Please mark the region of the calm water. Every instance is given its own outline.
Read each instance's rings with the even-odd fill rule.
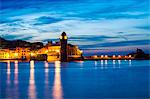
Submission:
[[[146,60],[140,61],[132,60],[117,60],[115,61],[111,60],[107,61],[107,60],[100,61],[71,62],[65,63],[61,63],[57,61],[53,63],[41,62],[36,62],[32,61],[28,62],[16,62],[18,61],[12,62],[9,61],[5,62],[0,62],[0,94],[1,98],[14,99],[25,99],[29,98],[32,99],[44,99],[42,98],[49,99],[85,99],[89,98],[93,99],[108,98],[149,98],[149,87],[150,89],[149,82],[150,68],[149,63],[150,61]]]

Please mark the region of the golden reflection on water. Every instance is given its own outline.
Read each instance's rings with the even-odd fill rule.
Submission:
[[[10,69],[10,61],[7,61],[7,83],[10,84],[10,72],[11,74]]]
[[[19,93],[18,88],[18,61],[15,61],[14,64],[15,67],[14,72],[14,86],[15,84],[14,93],[15,91],[14,96],[15,99],[19,99],[19,95],[18,91]]]
[[[44,64],[45,70],[44,68],[45,72],[45,81],[44,84],[45,82],[44,88],[45,86],[44,94],[45,92],[45,97],[50,97],[52,95],[48,92],[50,92],[49,83],[49,67],[48,69],[49,65],[47,61],[45,61]]]
[[[30,72],[29,85],[28,94],[30,99],[36,99],[36,90],[35,84],[35,80],[34,76],[35,78],[34,73],[34,61],[30,61]]]
[[[10,61],[7,61],[7,74],[10,74]]]
[[[45,83],[47,86],[48,88],[48,75],[49,70],[48,66],[49,68],[48,62],[45,61]]]
[[[11,84],[10,77],[11,72],[10,71],[10,61],[7,61],[7,81],[6,92],[10,92],[11,91],[10,88]]]
[[[14,74],[15,78],[14,83],[17,84],[18,84],[18,61],[15,61],[14,67],[15,65]]]
[[[55,73],[54,80],[53,93],[52,94],[54,99],[62,99],[63,94],[62,91],[61,78],[60,71],[61,73],[60,65],[60,61],[55,61]]]
[[[48,74],[48,69],[49,71],[48,66],[49,68],[48,62],[45,61],[45,73]]]

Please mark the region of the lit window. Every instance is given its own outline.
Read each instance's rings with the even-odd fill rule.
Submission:
[[[113,55],[113,58],[115,58],[115,55]]]
[[[108,58],[108,55],[105,55],[105,58]]]
[[[60,36],[60,39],[62,39],[62,36]]]
[[[92,56],[95,58],[97,58],[97,55]]]
[[[102,58],[105,56],[101,55],[101,59]]]
[[[18,55],[18,53],[13,54],[15,55],[16,58]]]
[[[67,39],[67,36],[64,36],[64,39]]]
[[[56,50],[56,52],[61,52],[58,50]]]
[[[121,55],[118,55],[118,58],[121,58]]]
[[[80,53],[83,53],[82,49],[81,51],[80,49]]]
[[[129,58],[131,58],[131,55],[129,55]]]
[[[36,55],[34,53],[30,53],[31,57],[32,56]]]

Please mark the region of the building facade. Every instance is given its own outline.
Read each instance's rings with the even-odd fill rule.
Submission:
[[[39,49],[34,49],[34,50],[30,48],[21,47],[17,47],[13,49],[0,49],[0,59],[15,59],[28,60],[32,60],[32,59],[36,60],[40,60],[55,61],[61,61],[63,62],[71,60],[69,59],[74,59],[81,58],[82,56],[82,51],[78,48],[79,47],[71,44],[69,44],[67,43],[67,39],[68,39],[66,34],[67,33],[63,32],[60,37],[60,42],[52,43],[53,42],[48,42],[46,45]]]

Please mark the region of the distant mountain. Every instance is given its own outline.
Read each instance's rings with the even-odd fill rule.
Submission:
[[[6,48],[11,49],[18,47],[27,47],[33,49],[38,49],[43,47],[43,43],[41,42],[35,42],[33,43],[21,40],[7,40],[1,37],[0,38],[0,48],[4,49],[8,49]]]

